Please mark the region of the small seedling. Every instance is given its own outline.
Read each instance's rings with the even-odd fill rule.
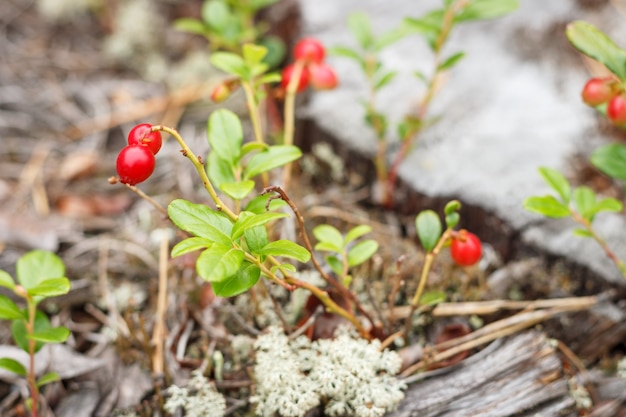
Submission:
[[[16,266],[16,281],[7,272],[0,270],[0,286],[7,288],[24,301],[26,306],[21,308],[7,296],[0,295],[0,319],[12,320],[11,332],[16,344],[29,355],[29,362],[27,367],[20,362],[10,358],[0,358],[0,367],[8,370],[27,379],[31,397],[27,403],[33,417],[37,417],[39,408],[39,387],[59,379],[58,374],[51,372],[38,377],[35,373],[35,354],[47,343],[64,343],[69,336],[70,332],[66,327],[53,327],[45,314],[37,309],[38,304],[47,298],[66,294],[70,288],[70,282],[65,276],[65,267],[61,259],[54,254],[46,251],[35,250],[27,253],[18,260]]]

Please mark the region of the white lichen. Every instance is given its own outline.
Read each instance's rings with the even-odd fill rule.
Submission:
[[[170,414],[174,413],[180,408],[184,409],[186,417],[223,417],[226,407],[226,403],[224,398],[202,374],[200,370],[196,370],[192,372],[191,377],[187,386],[182,388],[175,385],[170,386],[167,390],[169,396],[163,408]]]
[[[259,337],[255,345],[256,353],[256,364],[254,371],[256,383],[256,393],[250,401],[257,404],[256,414],[265,417],[280,415],[284,417],[300,417],[317,405],[323,405],[325,413],[330,416],[381,417],[386,413],[393,410],[404,397],[403,390],[406,386],[395,377],[401,366],[401,359],[395,352],[387,350],[380,352],[380,341],[369,342],[343,330],[333,339],[322,339],[311,343],[305,336],[290,340],[278,327],[271,327],[267,333]]]

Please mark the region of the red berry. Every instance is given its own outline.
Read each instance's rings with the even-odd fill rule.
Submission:
[[[145,145],[156,155],[160,149],[162,145],[162,137],[159,131],[152,131],[152,125],[143,123],[145,124],[137,124],[129,133],[128,138],[128,146],[139,145]]]
[[[148,179],[153,172],[155,167],[155,159],[154,155],[148,146],[138,145],[129,145],[122,149],[117,157],[116,168],[118,174],[121,182],[130,185],[135,185]]]
[[[450,248],[451,257],[458,265],[465,266],[472,266],[480,260],[482,253],[482,247],[481,242],[477,236],[465,230],[460,230],[457,236],[453,237]]]
[[[614,88],[615,84],[614,80],[610,78],[591,78],[585,85],[582,91],[582,98],[585,103],[591,106],[596,106],[604,103],[610,100],[616,93]]]
[[[612,98],[609,102],[606,111],[607,117],[615,124],[621,125],[626,123],[626,95],[621,94]]]
[[[304,38],[297,42],[294,48],[294,56],[296,60],[301,60],[307,63],[320,63],[324,60],[325,54],[325,49],[323,45],[316,39],[312,38]]]
[[[311,84],[315,89],[322,90],[328,90],[333,89],[337,86],[338,82],[337,76],[335,72],[330,66],[323,64],[313,64],[308,68],[309,72],[309,77]]]
[[[224,83],[221,83],[216,86],[215,87],[212,92],[210,97],[213,102],[218,103],[222,102],[227,99],[230,95],[231,91],[228,85]]]
[[[282,76],[281,85],[286,91],[293,76],[295,65],[291,64],[283,69]],[[303,67],[300,77],[297,89],[297,92],[301,92],[305,90],[308,86],[309,80],[309,75],[307,70]]]

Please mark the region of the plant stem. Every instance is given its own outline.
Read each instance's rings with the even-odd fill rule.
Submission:
[[[152,131],[163,131],[174,137],[182,148],[182,154],[190,160],[196,169],[201,178],[201,179],[206,190],[207,190],[216,206],[216,209],[225,213],[231,220],[236,221],[238,216],[232,211],[224,203],[217,194],[207,174],[203,164],[197,156],[193,153],[177,130],[163,125],[156,125],[152,127]]]
[[[38,412],[39,392],[36,381],[35,364],[35,359],[36,341],[29,338],[28,343],[29,364],[28,379],[28,383],[30,387],[31,395],[31,409],[32,417],[38,417]],[[27,334],[32,335],[35,331],[36,305],[28,295],[27,301],[28,307],[28,315],[29,319],[26,325]]]
[[[304,64],[301,60],[294,63],[294,69],[291,78],[287,87],[284,106],[284,126],[283,145],[293,145],[294,141],[295,121],[295,102],[297,91],[304,68]],[[283,173],[283,188],[287,191],[291,177],[292,163],[290,162],[284,166]]]

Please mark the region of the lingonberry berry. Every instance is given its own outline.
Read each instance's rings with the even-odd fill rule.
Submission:
[[[626,94],[620,94],[612,98],[609,102],[606,111],[607,117],[615,124],[621,125],[626,123]]]
[[[465,230],[460,230],[457,235],[452,238],[450,249],[451,258],[459,265],[464,266],[469,266],[473,265],[479,261],[482,255],[482,247],[480,239],[475,235]]]
[[[308,68],[309,75],[309,79],[311,84],[315,89],[322,90],[327,90],[334,89],[338,83],[338,79],[336,74],[334,70],[329,66],[325,64],[311,64]]]
[[[221,83],[217,85],[216,85],[213,90],[210,96],[210,97],[213,102],[218,103],[222,102],[227,99],[230,95],[231,94],[231,90],[227,84],[225,83]]]
[[[154,155],[148,146],[138,145],[129,145],[121,150],[117,158],[116,165],[116,169],[121,182],[130,185],[135,185],[148,179],[153,172],[155,167],[155,159]]]
[[[281,85],[283,89],[287,90],[289,84],[294,74],[295,64],[291,64],[284,68],[282,74]],[[309,82],[309,75],[307,69],[303,66],[300,76],[297,88],[297,92],[301,92],[305,90],[308,86]]]
[[[585,85],[582,91],[582,98],[585,103],[591,106],[597,106],[608,101],[615,96],[616,92],[615,86],[616,84],[614,80],[610,78],[591,78]]]
[[[306,63],[320,63],[324,60],[325,54],[325,49],[323,45],[316,39],[312,38],[304,38],[297,42],[294,48],[294,56],[296,60],[300,60]]]
[[[160,131],[152,131],[152,125],[143,123],[135,126],[128,134],[128,146],[139,145],[146,145],[156,156],[162,145],[162,137]]]

